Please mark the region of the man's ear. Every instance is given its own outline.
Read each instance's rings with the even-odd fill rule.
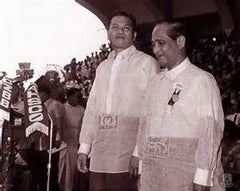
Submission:
[[[186,40],[184,36],[182,35],[178,37],[176,41],[179,48],[179,49],[183,49],[185,46],[185,42]]]
[[[134,32],[133,37],[133,41],[135,41],[137,36],[137,32]]]

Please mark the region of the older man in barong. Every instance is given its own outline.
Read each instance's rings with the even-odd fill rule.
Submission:
[[[223,134],[224,124],[224,117],[219,89],[213,76],[199,68],[191,63],[186,54],[186,36],[184,24],[173,21],[164,21],[156,25],[152,33],[152,41],[153,51],[157,58],[160,65],[167,68],[166,71],[155,76],[151,81],[146,91],[144,104],[145,104],[141,122],[137,145],[135,151],[137,150],[142,161],[141,191],[198,191],[209,190],[220,191],[224,190],[223,179],[223,171],[221,163],[221,149],[220,145]]]

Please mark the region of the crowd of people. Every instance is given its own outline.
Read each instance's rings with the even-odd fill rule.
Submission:
[[[239,105],[240,95],[239,91],[240,87],[239,81],[240,63],[240,40],[230,39],[226,37],[224,39],[221,34],[219,37],[212,37],[202,38],[193,44],[189,44],[189,57],[192,62],[196,65],[205,70],[211,73],[215,77],[220,89],[224,109],[224,113],[226,117],[229,115],[236,113],[239,113]],[[97,66],[104,60],[106,59],[111,49],[109,45],[108,47],[104,44],[100,49],[100,53],[95,52],[95,57],[93,52],[91,56],[86,56],[85,60],[77,63],[75,58],[72,59],[71,63],[64,67],[66,74],[66,86],[70,86],[77,83],[79,88],[81,89],[81,93],[85,101],[86,102],[94,80]]]
[[[196,43],[186,46],[187,38],[184,25],[179,22],[161,22],[155,25],[152,35],[152,51],[155,58],[136,49],[134,43],[136,36],[136,19],[131,15],[122,11],[118,11],[114,14],[109,23],[108,31],[109,45],[103,44],[98,52],[93,53],[82,61],[77,61],[75,57],[64,68],[65,81],[60,81],[58,71],[48,71],[35,82],[40,98],[50,115],[53,125],[53,146],[57,151],[52,156],[52,172],[50,184],[50,189],[56,191],[89,190],[93,191],[102,190],[137,190],[151,191],[166,190],[170,191],[181,190],[200,190],[209,189],[219,191],[227,189],[239,189],[240,157],[239,153],[240,127],[239,110],[240,90],[239,86],[240,56],[240,41],[227,38],[211,38],[201,39]],[[49,142],[42,136],[30,139],[30,147],[21,147],[22,151],[16,155],[15,163],[18,167],[14,179],[17,184],[16,190],[27,190],[46,191]],[[19,83],[14,83],[12,110],[25,115],[24,105]],[[18,174],[25,174],[29,182],[23,181]],[[233,176],[234,180],[226,179],[225,174]],[[224,151],[221,156],[221,147]]]
[[[220,89],[223,103],[225,116],[235,113],[239,113],[239,104],[240,96],[239,92],[240,88],[239,80],[240,76],[239,77],[240,67],[240,40],[233,40],[225,38],[224,39],[218,38],[214,39],[210,38],[208,39],[203,39],[199,40],[199,43],[192,48],[190,52],[190,57],[193,63],[198,66],[214,75]]]
[[[86,102],[95,77],[96,69],[101,62],[106,59],[108,55],[111,50],[110,45],[103,44],[100,48],[100,52],[96,52],[91,54],[91,56],[86,56],[85,60],[79,61],[77,62],[76,58],[73,58],[70,63],[64,67],[65,73],[65,86],[68,87],[78,84],[78,87],[81,91],[82,96],[85,102]]]

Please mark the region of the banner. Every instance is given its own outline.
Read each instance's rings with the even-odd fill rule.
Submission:
[[[49,134],[49,129],[48,125],[49,123],[48,119],[48,115],[46,107],[43,104],[38,93],[38,90],[36,84],[31,84],[28,88],[24,93],[24,99],[25,115],[24,122],[25,120],[26,132],[26,137],[28,137],[35,132],[40,132],[46,135],[47,137]]]
[[[5,77],[1,80],[0,91],[0,119],[4,119],[8,121],[10,120],[10,110],[12,95],[13,84],[13,80],[9,78]]]

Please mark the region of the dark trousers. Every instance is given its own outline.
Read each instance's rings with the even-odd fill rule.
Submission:
[[[31,177],[30,190],[33,191],[46,191],[47,189],[47,174],[48,168],[47,170],[48,158],[49,156],[47,151],[37,151],[31,150],[30,153],[31,153],[31,157],[29,159],[28,163],[30,167]],[[50,190],[53,191],[59,191],[58,178],[58,163],[59,153],[54,153],[56,154],[52,154],[51,168],[50,185]]]
[[[29,163],[31,176],[30,190],[33,191],[46,191],[47,189],[47,171],[48,155],[47,151],[36,151],[32,150],[30,151],[31,155],[29,158],[28,165]]]
[[[138,180],[130,177],[129,173],[128,172],[124,173],[104,173],[90,172],[90,191],[137,191],[137,184]]]
[[[12,187],[11,191],[30,191],[30,171],[28,166],[15,165],[14,169],[13,184],[13,189]]]

